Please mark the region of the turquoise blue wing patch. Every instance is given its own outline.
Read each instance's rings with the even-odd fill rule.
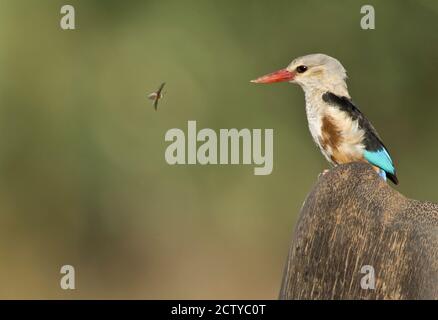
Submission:
[[[372,164],[391,174],[395,174],[395,169],[391,158],[389,154],[385,148],[383,148],[376,151],[371,151],[365,150],[364,152],[364,156],[367,161]]]

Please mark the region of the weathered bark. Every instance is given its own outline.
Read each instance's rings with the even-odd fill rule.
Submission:
[[[386,183],[366,163],[352,163],[338,166],[321,177],[303,205],[295,231],[284,273],[280,295],[280,299],[438,299],[438,204],[408,199],[393,189]],[[375,273],[375,289],[362,289],[361,280],[368,273],[361,273],[361,268],[366,265],[373,266]]]

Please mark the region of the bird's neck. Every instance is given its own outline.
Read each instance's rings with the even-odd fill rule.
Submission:
[[[327,75],[323,78],[314,77],[307,79],[304,81],[302,80],[298,82],[304,91],[306,95],[306,97],[325,93],[330,92],[338,96],[342,97],[344,96],[350,98],[347,86],[345,77],[343,77],[332,75]]]
[[[340,97],[346,97],[350,98],[346,84],[343,81],[343,85],[333,86],[334,85],[324,86],[314,86],[310,87],[306,86],[302,86],[305,94],[307,112],[312,111],[308,109],[313,109],[312,112],[317,113],[323,112],[328,105],[323,101],[322,97],[325,93],[330,92]]]
[[[340,82],[342,83],[319,86],[302,86],[303,89],[305,94],[306,99],[308,98],[312,98],[317,96],[321,97],[323,93],[330,92],[340,97],[346,97],[350,98],[346,83],[344,82]]]

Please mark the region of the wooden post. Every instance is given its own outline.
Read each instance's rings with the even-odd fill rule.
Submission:
[[[280,299],[438,299],[438,204],[408,199],[396,191],[379,177],[367,163],[351,163],[338,166],[320,178],[303,205],[295,230],[284,272],[280,295]]]

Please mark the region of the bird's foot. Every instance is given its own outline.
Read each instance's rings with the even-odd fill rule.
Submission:
[[[324,175],[330,171],[328,169],[324,169],[326,170],[322,170],[324,171],[322,172],[318,175],[318,178],[320,178]]]

